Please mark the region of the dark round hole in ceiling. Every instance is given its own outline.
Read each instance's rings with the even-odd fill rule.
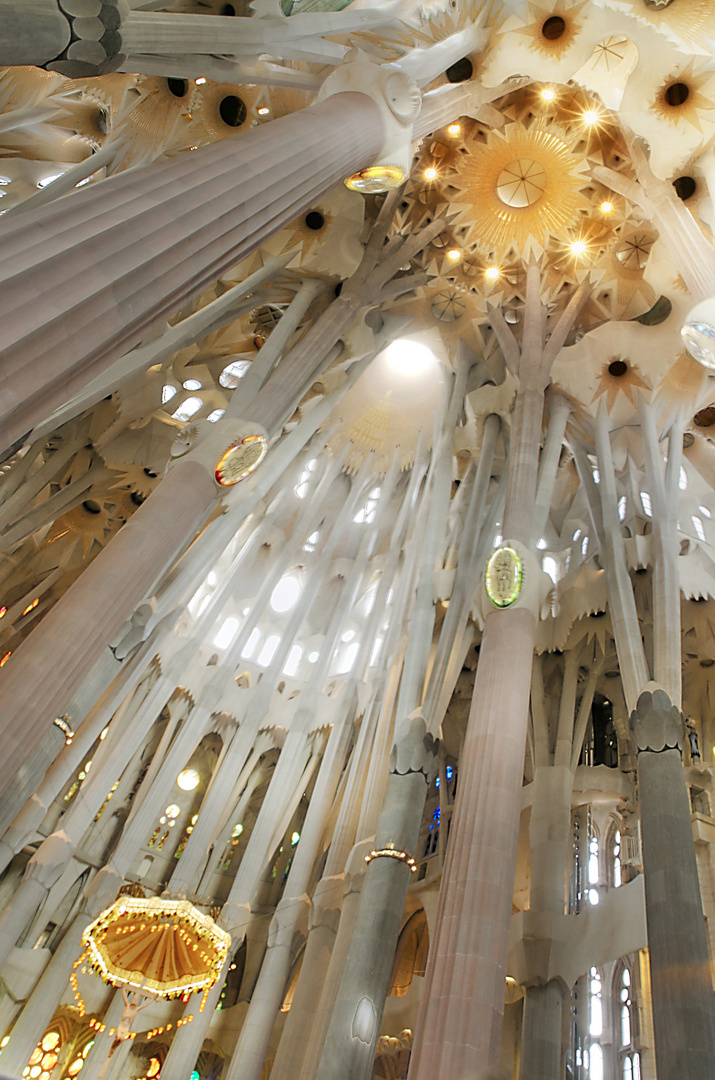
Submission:
[[[566,28],[565,20],[560,16],[555,15],[546,19],[542,26],[542,34],[544,38],[550,41],[555,41],[562,37]]]
[[[700,660],[700,666],[705,668],[709,668],[715,664],[715,660],[711,658],[707,658]]]
[[[322,229],[325,224],[325,217],[318,211],[312,210],[307,213],[305,219],[305,223],[308,228],[315,231]]]
[[[676,82],[667,87],[665,91],[665,99],[668,105],[675,107],[679,106],[685,103],[689,97],[690,93],[689,87],[684,83],[680,82]]]
[[[715,424],[715,405],[709,405],[695,414],[694,419],[695,424],[700,427],[709,427]]]
[[[227,3],[223,5],[221,11],[221,15],[226,16],[235,16],[236,14],[235,8],[233,4]]]
[[[628,365],[622,360],[618,359],[611,362],[608,366],[608,371],[611,376],[620,377],[624,375],[628,369]]]
[[[171,94],[178,98],[184,98],[188,92],[189,85],[187,80],[176,78],[167,78],[167,86]]]
[[[673,182],[673,186],[678,196],[682,201],[686,201],[695,193],[697,186],[695,179],[690,176],[683,176],[676,178]]]
[[[246,118],[247,114],[247,109],[245,103],[238,97],[234,95],[228,95],[221,100],[219,107],[219,114],[224,123],[231,127],[238,127],[242,125]]]
[[[471,61],[468,57],[464,57],[456,62],[446,69],[446,76],[449,82],[456,83],[467,81],[473,76],[473,65]]]
[[[83,508],[89,513],[93,515],[98,515],[101,511],[101,505],[94,500],[89,500],[83,501]]]

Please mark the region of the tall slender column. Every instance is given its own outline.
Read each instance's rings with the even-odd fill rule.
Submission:
[[[210,992],[203,1013],[194,1016],[193,1022],[180,1028],[175,1034],[164,1066],[176,1080],[187,1080],[200,1053],[213,1012],[217,1005],[228,964],[244,939],[250,915],[250,906],[266,862],[277,846],[297,805],[296,793],[305,790],[310,745],[296,718],[283,748],[247,847],[221,915],[221,923],[232,935],[232,947],[223,972]],[[196,1012],[191,1002],[186,1011]]]
[[[327,816],[343,766],[352,728],[352,708],[349,715],[340,719],[333,727],[303,826],[299,845],[289,873],[284,896],[277,908],[269,930],[268,944],[259,975],[236,1047],[225,1080],[259,1080],[274,1023],[283,998],[294,952],[294,938],[303,920],[307,917],[309,901],[306,891],[325,826]]]
[[[642,693],[630,718],[636,745],[645,879],[646,907],[658,1080],[700,1080],[711,1071],[715,1055],[715,1003],[706,930],[702,907],[690,819],[690,808],[682,771],[683,716],[664,691],[653,685]]]
[[[14,759],[6,759],[7,770],[0,769],[0,792],[4,791],[22,762],[30,761],[31,777],[36,783],[47,764],[32,765],[32,752],[74,685],[86,675],[110,640],[193,537],[221,490],[213,479],[213,468],[220,454],[235,436],[237,421],[222,420],[195,451],[178,461],[170,473],[24,642],[0,673],[0,695],[10,703],[1,722],[14,732]],[[386,247],[382,246],[396,201],[387,197],[359,267],[342,292],[284,361],[276,386],[271,379],[257,394],[251,406],[252,421],[263,424],[270,434],[296,406],[306,388],[326,363],[332,345],[366,304],[379,302],[383,288],[404,262],[428,243],[441,227],[439,219],[405,242],[395,238]],[[60,662],[47,671],[48,645],[59,638],[64,646]],[[27,686],[38,688],[28,707]],[[409,289],[415,279],[405,276],[401,288]],[[110,606],[107,612],[96,598],[101,595]],[[249,486],[241,493],[250,502],[252,490]],[[0,794],[0,821],[6,800]],[[22,740],[17,736],[23,715]]]
[[[657,682],[650,682],[631,582],[627,570],[617,511],[617,494],[607,418],[603,407],[597,416],[595,430],[600,475],[599,498],[591,486],[589,496],[594,524],[600,538],[609,588],[609,601],[623,687],[637,750],[646,905],[657,1069],[661,1080],[700,1076],[706,1060],[715,1060],[715,1003],[692,833],[690,806],[681,762],[682,718],[677,703],[680,697],[679,579],[676,566],[677,548],[672,541],[672,519],[677,514],[676,501],[679,455],[675,451],[664,476],[652,418],[645,405],[642,412],[646,465],[654,495],[654,507],[659,504],[665,519],[657,524],[661,536],[653,548],[655,558],[663,563],[654,574],[655,633],[663,635],[655,654]],[[581,456],[578,469],[587,486],[592,485],[591,472]],[[675,625],[659,625],[669,614]],[[673,436],[680,442],[680,429],[676,423]]]
[[[436,931],[432,938],[424,996],[410,1069],[410,1080],[466,1080],[474,1075],[476,1062],[486,1072],[499,1068],[508,947],[534,639],[536,627],[535,604],[527,596],[502,609],[493,608],[486,617],[470,715],[460,763],[460,779],[438,909]],[[532,515],[535,502],[544,393],[552,364],[587,294],[579,289],[544,346],[539,274],[534,264],[528,268],[524,327],[521,345],[516,342],[498,310],[492,317],[508,365],[520,381],[512,426],[503,534],[508,542],[517,543],[528,559],[526,576],[535,565],[531,551]]]
[[[32,761],[32,752],[76,686],[84,678],[128,616],[153,587],[159,572],[178,556],[191,539],[216,496],[218,488],[206,469],[194,461],[178,462],[176,466],[15,652],[0,674],[0,694],[4,752],[0,768],[0,790],[4,792],[20,768],[37,784],[47,763],[39,762],[40,776]],[[0,820],[13,817],[16,809],[0,794]],[[46,664],[48,655],[54,656],[51,668]],[[191,502],[186,501],[187,488],[191,493]]]
[[[427,532],[422,551],[416,601],[410,620],[410,633],[400,688],[398,716],[412,706],[411,713],[398,724],[390,759],[390,775],[375,838],[375,853],[366,871],[354,928],[316,1075],[318,1080],[341,1077],[359,1080],[370,1075],[382,1012],[389,988],[389,977],[400,928],[410,873],[406,859],[413,856],[418,838],[427,789],[437,769],[437,744],[432,732],[438,730],[442,715],[431,713],[428,726],[418,707],[428,686],[425,678],[426,650],[432,637],[434,570],[439,543],[447,538],[433,528]],[[443,468],[452,455],[454,424],[469,367],[467,363],[456,375],[450,407],[446,415],[434,474],[429,479],[435,486],[429,512],[431,521],[446,523],[448,504],[443,503],[450,476]],[[439,651],[450,652],[461,627],[443,625]],[[493,445],[485,434],[484,452],[487,478]],[[462,575],[468,569],[469,560],[466,553],[460,564]],[[448,438],[449,454],[444,456],[443,440]],[[495,440],[498,425],[490,425]],[[470,532],[479,524],[470,519]]]
[[[367,94],[339,93],[310,108],[172,160],[121,174],[10,221],[0,228],[3,255],[0,265],[0,381],[3,403],[0,419],[3,446],[12,445],[104,368],[164,323],[169,316],[309,206],[314,199],[350,174],[372,162],[384,141],[384,125],[379,107]]]
[[[2,1055],[2,1068],[4,1072],[20,1076],[30,1056],[45,1032],[68,986],[74,963],[82,952],[81,935],[94,916],[80,910],[75,916],[32,993],[25,1004],[22,1012],[13,1028],[11,1038]]]

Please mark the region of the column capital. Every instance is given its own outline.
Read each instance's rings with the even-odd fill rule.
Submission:
[[[395,64],[376,65],[356,50],[349,61],[332,72],[324,82],[316,98],[316,103],[337,94],[355,92],[368,96],[377,104],[384,122],[385,135],[382,147],[376,159],[367,170],[362,170],[345,181],[349,187],[364,193],[383,191],[399,185],[409,176],[412,160],[413,125],[420,112],[422,101],[420,91],[414,79]],[[371,173],[378,167],[396,170],[394,178],[378,177]]]
[[[673,704],[667,692],[652,681],[637,699],[636,707],[630,715],[630,727],[633,734],[638,754],[645,751],[655,753],[670,749],[676,749],[682,754],[684,731],[683,715],[680,709]]]
[[[418,709],[398,724],[390,757],[390,773],[402,774],[422,772],[428,785],[438,772],[438,762],[439,740],[434,737],[428,729],[426,721]]]
[[[70,78],[84,78],[96,76],[117,70],[125,58],[122,49],[121,24],[130,10],[126,0],[56,0],[59,11],[69,23],[70,39],[64,51],[44,65],[49,70],[56,71]]]

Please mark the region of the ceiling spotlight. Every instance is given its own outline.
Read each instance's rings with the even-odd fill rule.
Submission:
[[[267,107],[264,106],[257,109],[257,114],[262,116],[264,115],[268,115],[270,111],[271,110]]]
[[[495,266],[491,266],[486,268],[485,273],[486,278],[491,281],[497,280],[501,275],[501,271],[499,267]]]
[[[601,115],[596,109],[589,109],[584,112],[582,117],[583,123],[590,127],[597,125],[601,120]]]
[[[447,253],[447,257],[452,261],[457,261],[461,258],[461,254],[460,250],[455,248],[456,249],[450,249]]]
[[[601,203],[600,208],[601,212],[605,215],[612,214],[614,207],[612,202],[606,200]]]
[[[556,94],[554,90],[550,87],[544,87],[541,91],[541,96],[543,101],[548,103],[555,100]]]
[[[424,170],[423,176],[425,180],[429,182],[433,181],[437,178],[438,174],[437,169],[433,167],[429,167]]]
[[[195,84],[198,85],[204,85],[207,81],[208,80],[204,77],[200,77],[195,80]]]
[[[461,133],[461,127],[459,123],[451,123],[447,128],[447,132],[450,136],[454,137],[458,137]]]
[[[587,250],[587,245],[585,241],[581,239],[572,242],[569,246],[570,254],[575,257],[583,256]]]

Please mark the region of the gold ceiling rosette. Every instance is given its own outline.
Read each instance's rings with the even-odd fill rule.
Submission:
[[[206,990],[216,981],[224,964],[231,942],[230,935],[217,926],[212,918],[202,913],[187,901],[153,896],[149,898],[121,896],[84,931],[82,942],[86,949],[86,960],[104,981],[116,987],[125,987],[144,996],[165,999]]]
[[[451,204],[458,225],[467,227],[469,243],[500,260],[512,249],[524,256],[533,250],[537,253],[546,248],[551,239],[561,242],[574,238],[589,207],[588,201],[582,190],[588,182],[585,159],[572,153],[565,138],[539,124],[526,128],[519,124],[510,124],[502,131],[491,130],[484,141],[475,138],[467,140],[467,151],[448,180],[455,190]]]

